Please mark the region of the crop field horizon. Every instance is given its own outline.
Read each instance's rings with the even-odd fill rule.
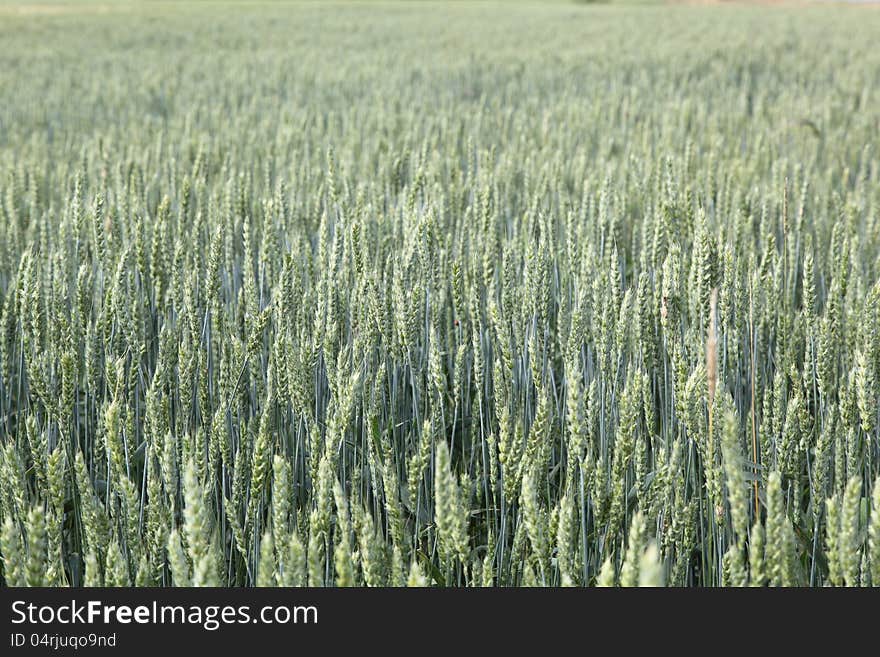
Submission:
[[[877,586],[880,577],[880,13],[869,7],[487,2],[108,3],[97,2],[0,2],[0,580],[2,586],[502,586]]]

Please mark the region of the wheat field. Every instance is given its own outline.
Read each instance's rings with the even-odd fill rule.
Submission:
[[[855,6],[768,7],[504,2],[171,3],[2,3],[0,7],[0,548],[5,586],[880,586],[880,84],[880,13]]]

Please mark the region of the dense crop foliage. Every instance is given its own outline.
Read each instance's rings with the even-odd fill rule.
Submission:
[[[37,12],[0,6],[0,546],[6,585],[853,585],[880,584],[880,48],[880,12],[858,9],[594,8],[572,5],[280,5],[244,8],[201,3],[190,8],[73,5]]]

